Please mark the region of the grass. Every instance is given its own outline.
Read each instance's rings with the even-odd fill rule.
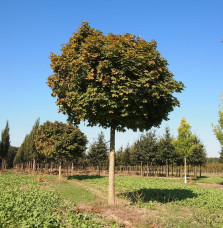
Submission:
[[[96,200],[96,195],[95,195],[88,190],[82,187],[81,187],[69,182],[61,182],[55,181],[53,182],[48,182],[48,184],[51,188],[55,192],[64,198],[64,199],[69,200],[74,203],[76,204],[80,203],[87,204],[92,202]]]
[[[19,227],[33,228],[36,227],[48,227],[52,228],[61,227],[101,227],[110,226],[110,224],[100,215],[86,211],[76,211],[76,205],[71,201],[76,197],[69,195],[68,188],[72,186],[62,183],[59,184],[59,190],[64,197],[58,196],[54,191],[50,191],[46,184],[42,181],[44,176],[33,176],[18,174],[0,174],[0,227],[4,228]],[[80,188],[75,196],[78,198],[78,194],[82,191],[83,193],[80,199],[83,200],[85,193],[89,196],[88,200],[94,195]],[[78,189],[78,187],[71,189],[73,190]],[[66,201],[62,200],[66,197]],[[41,179],[41,182],[36,181]],[[66,187],[62,187],[63,184]]]
[[[46,176],[42,175],[36,176],[8,174],[0,174],[0,227],[123,227],[111,220],[106,219],[101,215],[78,210],[78,205],[94,205],[98,200],[98,192],[107,193],[108,177],[90,176],[74,176],[70,177],[66,180],[59,182],[56,176]],[[223,177],[218,175],[193,180],[193,184],[189,184],[185,185],[181,179],[136,177],[115,177],[117,197],[130,201],[133,205],[108,208],[106,204],[98,204],[105,210],[107,209],[110,214],[127,210],[123,215],[122,220],[133,220],[134,227],[187,227],[191,228],[202,227],[223,227],[223,189],[211,188],[211,184],[222,184]],[[201,186],[197,186],[196,183],[207,183],[209,187]],[[130,210],[134,216],[128,216],[126,213]],[[144,217],[136,219],[137,216],[141,216],[143,211],[145,212]],[[98,190],[93,193],[87,189],[93,189]]]
[[[154,218],[150,217],[148,219],[152,223],[162,224],[165,227],[223,227],[223,190],[221,189],[208,188],[194,185],[184,184],[175,179],[150,178],[140,177],[116,177],[116,189],[119,193],[118,196],[126,199],[141,208],[146,208],[157,213]],[[98,185],[107,186],[108,182],[108,178],[106,177],[102,178],[92,177],[81,178],[77,176],[79,180],[96,184]],[[208,182],[211,180],[202,178],[201,182]],[[217,183],[219,179],[212,179],[212,183]]]

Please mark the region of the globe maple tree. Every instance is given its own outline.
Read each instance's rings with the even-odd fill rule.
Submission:
[[[114,164],[115,130],[122,131],[129,129],[142,131],[147,130],[154,126],[159,126],[162,120],[168,120],[168,115],[179,103],[178,99],[172,94],[181,92],[184,86],[182,82],[177,82],[167,66],[167,62],[156,49],[157,45],[156,41],[148,42],[132,34],[116,35],[110,33],[106,36],[100,31],[91,28],[87,22],[83,22],[81,27],[73,34],[68,43],[63,45],[61,55],[51,54],[51,64],[54,74],[49,77],[47,82],[52,91],[52,96],[56,97],[60,112],[68,115],[68,121],[76,125],[83,121],[87,121],[88,126],[100,126],[111,129],[110,146],[109,193],[109,204],[114,204]]]

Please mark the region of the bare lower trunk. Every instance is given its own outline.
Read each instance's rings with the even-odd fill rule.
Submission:
[[[61,180],[61,172],[62,164],[60,160],[59,165],[59,175],[58,179]]]
[[[166,172],[165,170],[166,174],[166,178],[167,177],[169,176],[168,169],[168,159],[166,159]]]
[[[1,166],[3,172],[4,168],[4,159],[2,159],[2,168]]]
[[[108,205],[114,205],[115,203],[115,128],[113,127],[111,127],[110,138],[110,146],[109,163],[109,182],[108,199]]]
[[[141,160],[140,172],[141,178],[143,175],[143,167],[142,162]]]
[[[197,179],[197,166],[195,164],[194,169],[194,178]]]
[[[74,175],[74,165],[72,161],[72,175]]]
[[[35,172],[36,162],[34,158],[33,161],[33,170],[32,171],[34,175]]]
[[[186,157],[184,157],[184,171],[185,181],[184,181],[186,185],[187,181],[187,170]]]
[[[100,165],[97,165],[98,176],[99,175],[100,177]]]
[[[50,175],[52,175],[52,171],[53,167],[52,165],[52,161],[51,160],[50,167]]]
[[[69,165],[67,162],[66,171],[66,175],[68,178],[69,172],[68,171]]]

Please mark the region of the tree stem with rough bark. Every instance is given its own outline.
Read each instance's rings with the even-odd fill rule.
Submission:
[[[33,170],[32,171],[34,175],[35,172],[36,162],[34,157],[33,159]]]
[[[184,170],[185,180],[185,184],[187,184],[187,170],[186,157],[184,157]]]
[[[108,200],[108,205],[115,205],[115,128],[113,127],[111,127],[110,136],[110,146],[109,163],[109,183]]]
[[[59,165],[59,178],[58,176],[59,180],[61,180],[61,172],[62,166],[62,162],[60,160]]]

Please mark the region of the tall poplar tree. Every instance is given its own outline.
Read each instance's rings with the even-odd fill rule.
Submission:
[[[176,140],[173,140],[173,144],[180,155],[181,154],[184,158],[184,167],[185,185],[187,182],[187,157],[191,155],[194,148],[194,144],[195,136],[192,134],[191,129],[191,125],[186,121],[185,117],[182,117],[180,124],[180,125],[178,128],[178,135]]]
[[[0,152],[0,156],[2,160],[2,169],[4,169],[6,165],[6,161],[9,151],[10,146],[10,142],[9,125],[7,120],[5,128],[2,132],[1,135]]]
[[[37,133],[39,127],[39,123],[40,119],[38,118],[32,128],[32,129],[29,134],[26,135],[23,142],[22,142],[21,146],[18,150],[14,159],[14,162],[12,163],[16,164],[20,163],[27,162],[33,163],[33,173],[35,170],[35,165],[37,157],[40,158],[39,154],[37,152],[35,145],[35,137]]]
[[[33,173],[35,172],[36,160],[38,156],[38,154],[35,143],[35,139],[38,132],[39,127],[40,123],[40,119],[38,118],[35,123],[30,133],[29,138],[29,146],[28,151],[29,149],[29,160],[32,160],[33,164]]]
[[[100,31],[91,28],[87,22],[83,22],[81,27],[74,33],[67,44],[63,45],[61,55],[51,54],[51,64],[54,74],[49,77],[47,82],[52,91],[52,96],[57,97],[57,103],[60,112],[68,115],[68,121],[76,125],[83,121],[87,121],[88,126],[94,126],[98,125],[110,129],[109,184],[109,192],[108,201],[109,205],[115,205],[115,199],[114,168],[115,162],[115,131],[124,131],[127,129],[138,130],[148,130],[154,126],[159,126],[163,120],[168,120],[168,114],[173,110],[175,106],[179,106],[179,101],[173,94],[181,92],[184,86],[182,82],[178,82],[174,79],[174,75],[169,71],[167,60],[163,58],[157,50],[157,44],[155,40],[148,42],[132,34],[116,35],[110,33],[106,36]]]

